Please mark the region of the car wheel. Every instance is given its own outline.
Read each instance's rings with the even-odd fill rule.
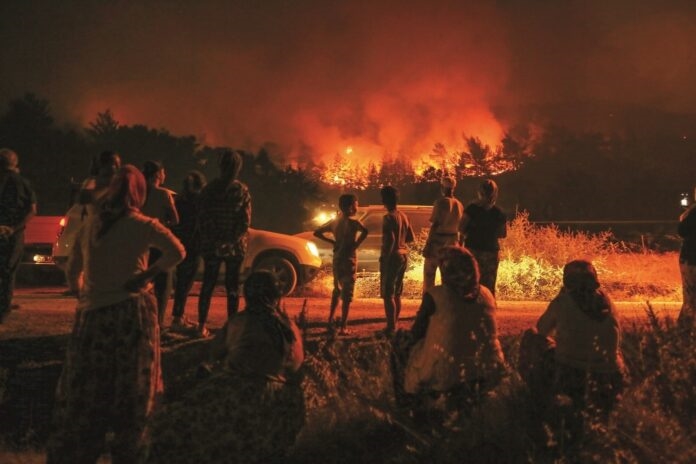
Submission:
[[[271,256],[262,258],[254,268],[254,271],[261,270],[271,271],[279,281],[282,292],[284,296],[293,292],[297,284],[298,280],[296,269],[290,261],[280,256]]]

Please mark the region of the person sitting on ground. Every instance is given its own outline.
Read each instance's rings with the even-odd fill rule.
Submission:
[[[340,214],[334,219],[315,230],[314,236],[333,245],[333,263],[332,267],[334,282],[334,286],[331,299],[328,325],[329,331],[333,331],[334,325],[334,315],[340,298],[342,302],[342,313],[339,325],[339,334],[347,334],[346,324],[348,319],[350,303],[352,301],[357,271],[357,249],[368,235],[368,231],[359,220],[353,219],[357,212],[358,202],[357,197],[352,194],[344,194],[339,197],[339,204]],[[334,238],[326,237],[326,233],[331,233]]]
[[[600,411],[606,413],[612,409],[623,388],[624,370],[623,358],[620,348],[621,330],[614,305],[608,296],[601,290],[596,271],[591,262],[583,260],[576,260],[565,264],[563,272],[563,285],[559,293],[551,302],[536,324],[538,334],[543,337],[552,336],[555,342],[555,368],[553,393],[565,395],[572,399],[574,410],[580,410],[588,406],[596,408]]]
[[[460,246],[450,246],[441,249],[439,265],[442,272],[442,284],[430,288],[423,296],[422,302],[410,332],[411,345],[405,365],[402,386],[397,382],[397,394],[413,395],[414,399],[428,397],[446,397],[446,409],[460,409],[497,385],[506,369],[504,354],[499,341],[495,315],[496,301],[490,291],[479,283],[479,272],[477,262],[470,252]]]
[[[158,272],[173,268],[185,255],[184,248],[172,233],[157,221],[139,213],[146,194],[146,181],[135,166],[125,165],[115,176],[104,200],[102,212],[89,218],[79,230],[67,264],[67,275],[73,282],[83,273],[73,331],[70,337],[57,390],[54,411],[54,429],[47,448],[47,463],[95,463],[103,451],[106,432],[113,431],[111,454],[113,463],[137,463],[143,454],[147,433],[147,421],[154,407],[156,394],[162,391],[159,329],[155,299],[149,290],[149,283]],[[161,257],[149,267],[147,263],[150,247],[161,251]]]
[[[251,274],[244,283],[245,309],[229,318],[227,326],[224,367],[199,383],[181,399],[166,406],[154,419],[150,456],[151,462],[182,463],[247,463],[277,462],[294,442],[305,421],[304,397],[298,372],[304,358],[303,344],[300,330],[280,308],[281,293],[277,279],[269,271],[259,271]]]
[[[178,224],[172,227],[172,231],[181,241],[186,249],[186,257],[176,268],[176,280],[174,296],[172,328],[177,329],[188,329],[196,327],[196,323],[188,321],[184,315],[187,298],[193,283],[200,259],[199,242],[199,236],[197,224],[198,208],[198,201],[201,191],[206,184],[206,178],[202,173],[196,170],[192,170],[185,176],[181,193],[175,197],[175,204],[180,220]]]

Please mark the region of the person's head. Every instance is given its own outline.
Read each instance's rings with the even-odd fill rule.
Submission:
[[[0,149],[0,171],[11,171],[18,172],[18,157],[15,151],[7,148],[2,148],[4,149]]]
[[[380,192],[382,203],[387,209],[391,211],[397,208],[398,200],[398,191],[395,187],[391,186],[385,186],[381,188]]]
[[[116,173],[109,186],[106,196],[106,202],[110,209],[116,210],[120,209],[139,210],[143,205],[145,201],[147,193],[147,188],[145,179],[141,171],[131,164],[126,164]]]
[[[468,299],[477,297],[479,292],[480,271],[477,261],[469,250],[460,246],[448,246],[440,250],[439,255],[439,262],[441,273],[442,284],[454,289],[461,296]]]
[[[485,179],[481,184],[477,193],[480,200],[488,204],[492,205],[496,202],[498,195],[498,187],[495,181],[491,179]]]
[[[150,184],[157,185],[161,185],[164,181],[166,176],[165,169],[161,162],[152,160],[147,160],[143,165],[142,172],[146,180]]]
[[[282,295],[278,281],[274,274],[268,271],[253,271],[245,281],[243,286],[245,301],[248,306],[259,306],[274,307],[278,305]]]
[[[353,216],[357,213],[358,201],[357,197],[353,194],[342,194],[339,198],[338,204],[341,212],[346,216]]]
[[[94,159],[94,175],[97,176],[108,178],[112,177],[121,167],[121,158],[119,154],[113,151],[103,151]]]
[[[568,262],[564,267],[563,272],[563,289],[568,292],[595,292],[600,286],[598,279],[596,270],[592,263],[586,260],[576,260]]]
[[[197,170],[190,170],[187,174],[183,182],[183,193],[188,194],[195,194],[200,192],[206,184],[206,179],[203,173]]]
[[[443,196],[450,197],[454,195],[454,190],[456,186],[456,181],[454,178],[447,176],[449,177],[444,177],[441,181],[441,189]]]
[[[242,167],[242,157],[238,151],[232,151],[228,150],[219,155],[218,160],[218,164],[222,178],[237,179]]]

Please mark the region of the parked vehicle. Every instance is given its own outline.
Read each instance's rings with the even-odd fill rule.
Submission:
[[[310,281],[315,277],[321,265],[321,260],[316,246],[313,242],[298,237],[255,229],[249,229],[248,249],[242,267],[242,280],[252,271],[261,270],[268,270],[274,273],[280,281],[284,295],[291,294],[297,287]],[[54,244],[52,253],[55,264],[64,269],[78,229],[83,222],[83,207],[76,203],[68,211],[62,222],[63,226],[57,239]]]
[[[62,274],[55,264],[52,257],[52,248],[60,231],[62,216],[35,216],[27,223],[24,235],[24,249],[18,270],[17,278],[22,283],[37,284],[62,282]]]
[[[382,225],[383,217],[386,213],[385,207],[381,205],[359,206],[356,216],[368,230],[368,236],[358,250],[358,271],[375,272],[379,271],[379,259],[382,237]],[[425,230],[429,229],[432,206],[428,205],[399,205],[398,209],[406,214],[410,220],[416,237]],[[322,262],[322,266],[331,266],[333,251],[329,243],[315,238],[312,231],[307,231],[295,235],[306,240],[313,240],[318,248]]]

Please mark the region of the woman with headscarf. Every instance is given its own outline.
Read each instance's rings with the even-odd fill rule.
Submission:
[[[406,394],[414,395],[443,396],[452,402],[455,407],[496,386],[505,370],[505,360],[498,337],[495,315],[496,302],[490,291],[479,283],[479,270],[475,259],[469,251],[459,246],[450,246],[441,249],[439,266],[442,271],[442,285],[432,287],[426,291],[411,331],[414,344],[406,361],[403,389]]]
[[[679,257],[679,263],[682,280],[683,298],[683,304],[678,319],[679,325],[689,331],[693,330],[696,319],[696,202],[689,207],[680,215],[678,229],[678,233],[683,240]]]
[[[281,293],[276,279],[269,271],[253,272],[244,283],[246,309],[232,316],[227,323],[223,369],[200,383],[181,399],[168,405],[153,421],[153,435],[150,457],[150,462],[183,463],[256,463],[273,462],[283,456],[293,443],[305,420],[303,391],[297,373],[304,359],[302,339],[298,328],[280,308]]]
[[[498,196],[498,187],[494,180],[487,179],[482,182],[477,193],[477,200],[467,205],[460,223],[460,230],[464,246],[474,255],[478,263],[481,275],[480,284],[488,288],[494,296],[495,292],[499,262],[499,239],[505,238],[507,234],[506,221],[506,215],[496,204]]]
[[[115,176],[106,194],[100,215],[89,217],[78,232],[67,266],[67,275],[74,283],[83,272],[74,327],[70,338],[63,370],[56,393],[55,428],[48,446],[48,463],[83,463],[96,462],[102,451],[106,431],[114,432],[111,454],[113,463],[133,463],[142,455],[148,417],[153,409],[156,393],[161,390],[159,331],[156,302],[147,285],[158,272],[173,268],[185,255],[184,248],[171,232],[158,222],[141,214],[139,210],[145,200],[146,184],[141,172],[132,165],[125,165]],[[147,265],[150,247],[161,250],[161,257],[151,267]]]
[[[605,411],[611,410],[623,387],[623,374],[624,368],[620,345],[621,331],[613,303],[601,289],[594,266],[589,261],[577,260],[565,264],[563,272],[563,287],[536,323],[538,332],[542,337],[552,336],[555,341],[555,359],[554,392],[566,395],[572,399],[574,408],[581,409],[590,405]]]

